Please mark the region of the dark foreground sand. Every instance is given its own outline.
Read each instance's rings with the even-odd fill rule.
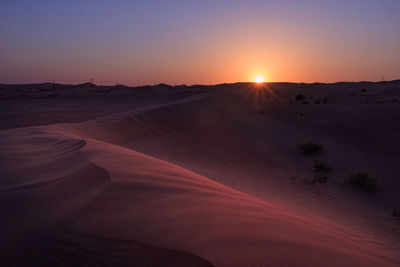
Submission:
[[[245,266],[398,266],[400,262],[400,220],[391,214],[400,209],[400,81],[383,83],[298,84],[282,83],[257,85],[243,83],[213,86],[173,87],[165,85],[136,88],[122,87],[100,87],[89,84],[75,86],[46,84],[36,85],[0,85],[0,231],[0,266]],[[377,189],[370,191],[344,183],[350,173],[364,170],[376,180]],[[314,177],[313,160],[319,160],[333,166],[326,183],[308,184],[303,180]],[[322,144],[323,150],[315,155],[303,155],[296,145],[308,140]],[[295,95],[305,94],[305,100],[296,101]]]

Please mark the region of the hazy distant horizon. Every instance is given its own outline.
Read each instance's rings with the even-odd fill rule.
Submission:
[[[115,85],[122,86],[134,87],[151,86],[156,86],[162,84],[173,86],[197,86],[195,85],[204,86],[215,86],[223,84],[230,84],[251,83],[255,83],[251,81],[240,81],[223,83],[207,84],[171,84],[163,82],[158,83],[154,84],[125,84],[121,83],[115,84],[100,84],[95,81],[90,82],[92,81],[85,81],[74,83],[66,83],[54,81],[49,81],[25,83],[5,83],[0,81],[0,85],[36,85],[41,84],[52,83],[60,85],[71,85],[76,86],[82,84],[88,83],[92,83],[97,86],[117,86]],[[397,79],[373,81],[363,80],[358,81],[350,80],[327,82],[316,81],[312,82],[302,82],[280,81],[272,81],[264,82],[267,84],[286,83],[303,84],[301,83],[310,84],[317,83],[330,84],[341,83],[345,82],[350,83],[364,83],[362,82],[370,83],[389,82],[400,81],[400,76]]]

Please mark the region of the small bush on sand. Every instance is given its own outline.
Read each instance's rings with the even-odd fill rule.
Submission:
[[[326,183],[328,179],[328,176],[324,175],[325,176],[320,176],[317,178],[319,183]]]
[[[305,96],[303,94],[300,94],[296,95],[295,99],[296,97],[296,101],[300,101],[305,99]]]
[[[353,185],[357,186],[366,190],[375,190],[376,186],[375,178],[374,180],[369,174],[360,171],[350,175],[349,178],[349,183]]]
[[[317,160],[315,160],[314,163],[314,169],[315,171],[324,172],[330,172],[332,168],[330,167],[332,166],[327,165],[327,164]]]
[[[322,150],[322,146],[316,143],[310,142],[307,142],[303,143],[298,145],[298,146],[301,151],[305,154],[310,155],[315,154],[321,151]]]
[[[304,183],[306,184],[310,184],[323,183],[323,184],[327,182],[328,178],[328,176],[324,175],[320,175],[322,176],[315,176],[314,178],[306,177],[304,179]]]

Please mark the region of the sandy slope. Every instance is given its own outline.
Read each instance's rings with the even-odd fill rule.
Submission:
[[[350,117],[365,114],[358,112],[347,112],[350,116],[343,119],[338,115],[353,107],[353,103],[314,107],[288,103],[297,89],[266,88],[262,90],[240,86],[222,86],[201,94],[196,93],[182,99],[178,97],[156,104],[134,107],[129,111],[75,124],[62,124],[0,131],[0,150],[1,178],[0,183],[1,213],[8,215],[0,222],[1,248],[1,262],[10,264],[121,265],[199,266],[211,264],[219,266],[312,265],[343,266],[396,266],[399,262],[398,234],[390,228],[397,224],[379,212],[381,207],[393,202],[397,191],[396,182],[390,175],[398,167],[387,163],[387,159],[395,160],[399,148],[388,144],[397,137],[397,132],[379,131],[372,129],[374,139],[382,140],[380,144],[368,143],[368,136],[363,136],[364,142],[358,143],[357,131],[366,126],[362,123],[348,135],[331,125],[340,124],[350,127],[344,120],[363,122]],[[298,175],[308,175],[310,160],[296,151],[296,143],[310,136],[323,142],[326,150],[321,157],[329,162],[337,169],[327,186],[306,186],[292,177]],[[345,163],[351,159],[353,165],[363,166],[363,160],[370,157],[378,163],[370,169],[376,172],[386,170],[388,174],[378,182],[389,189],[371,196],[340,185],[340,180],[349,168]],[[293,114],[297,110],[314,119],[308,121]],[[325,94],[324,88],[314,88],[308,94]],[[379,107],[381,114],[374,113],[377,118],[382,118],[386,111]],[[388,127],[400,127],[389,119]],[[341,94],[348,92],[348,87],[335,92]],[[375,156],[362,151],[369,150],[375,152]],[[326,117],[335,118],[332,124]],[[376,147],[382,148],[383,152],[376,151]],[[377,201],[383,195],[386,199]]]

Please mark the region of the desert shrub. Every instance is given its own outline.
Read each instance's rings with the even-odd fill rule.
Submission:
[[[348,179],[350,184],[357,186],[366,190],[374,190],[376,187],[376,183],[374,178],[372,178],[369,174],[359,171],[361,172],[357,172],[350,175]]]
[[[295,99],[296,97],[296,101],[300,101],[305,99],[305,96],[303,94],[300,94],[296,95]]]
[[[328,176],[326,175],[322,175],[324,176],[318,176],[317,178],[319,183],[326,183],[328,179]]]
[[[321,151],[322,150],[322,146],[316,143],[310,142],[307,142],[303,143],[298,145],[298,146],[301,151],[305,154],[310,155],[315,154]]]
[[[316,183],[316,179],[314,178],[308,177],[304,177],[304,183],[307,184],[315,184]]]
[[[326,172],[330,172],[332,168],[330,167],[332,166],[327,165],[327,164],[317,160],[315,160],[314,163],[314,169],[315,171]]]
[[[315,182],[316,181],[312,178],[308,177],[304,177],[304,183],[307,184],[314,184]]]
[[[310,177],[304,177],[304,183],[307,184],[325,183],[326,183],[328,179],[328,176],[326,175],[322,175],[320,176],[316,176],[312,178]]]

